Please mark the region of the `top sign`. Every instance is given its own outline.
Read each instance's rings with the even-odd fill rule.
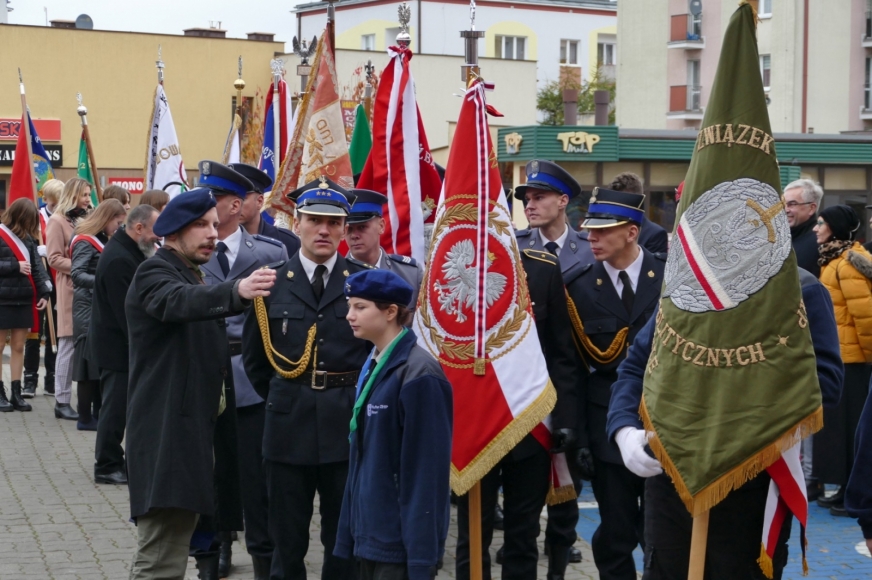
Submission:
[[[33,119],[33,122],[41,141],[46,142],[54,142],[61,141],[61,121],[58,119]],[[14,141],[18,139],[21,122],[21,118],[0,118],[0,141]]]

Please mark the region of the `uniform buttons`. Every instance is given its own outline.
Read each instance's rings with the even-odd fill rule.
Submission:
[[[324,339],[322,338],[323,339],[319,339],[319,344],[324,344]]]
[[[273,406],[273,404],[272,403],[268,403],[267,406],[268,408],[272,408]]]
[[[283,311],[283,315],[287,316],[288,314],[288,312],[287,311]]]
[[[319,361],[318,366],[323,368],[325,364],[324,361]]]
[[[318,320],[323,320],[324,316],[323,314],[318,314],[318,317],[317,315]]]

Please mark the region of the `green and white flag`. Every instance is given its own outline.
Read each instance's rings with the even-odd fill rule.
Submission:
[[[372,148],[372,138],[368,120],[363,105],[359,104],[356,110],[355,119],[349,151],[353,176],[361,173]]]
[[[96,208],[98,204],[97,194],[89,158],[87,144],[84,133],[83,131],[80,141],[78,162],[77,177],[78,177],[87,181],[92,184],[91,195],[91,205]]]

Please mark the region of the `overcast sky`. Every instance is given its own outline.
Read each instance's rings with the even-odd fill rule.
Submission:
[[[227,30],[227,37],[244,38],[246,33],[254,31],[276,33],[276,40],[290,43],[295,33],[295,15],[290,12],[296,4],[307,3],[311,0],[91,0],[12,0],[10,5],[14,10],[8,15],[10,24],[46,25],[46,9],[49,20],[58,19],[74,20],[81,14],[88,14],[93,20],[95,29],[177,34],[181,34],[183,29],[195,27],[208,27],[211,21],[220,21],[222,29]]]

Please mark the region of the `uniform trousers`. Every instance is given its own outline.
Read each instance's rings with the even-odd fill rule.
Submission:
[[[55,374],[56,378],[55,385],[55,396],[57,404],[70,404],[72,395],[72,360],[75,349],[75,342],[74,337],[70,336],[58,337],[58,352],[56,358]]]
[[[371,561],[372,560],[359,559],[358,576],[359,580],[409,580],[407,564],[386,563]]]
[[[353,561],[333,556],[342,501],[348,473],[348,461],[314,465],[294,465],[266,460],[264,462],[270,510],[269,521],[269,531],[274,547],[270,576],[271,580],[306,580],[307,576],[304,560],[309,544],[309,529],[313,512],[313,501],[317,490],[320,501],[321,529],[320,539],[324,549],[324,560],[321,576],[322,580],[345,580],[354,578],[355,565]]]
[[[601,580],[635,580],[637,576],[635,563],[632,554],[638,543],[644,545],[643,515],[646,502],[644,498],[645,480],[629,471],[624,465],[603,461],[594,456],[595,476],[591,482],[594,494],[598,503],[601,522],[592,538],[591,546],[594,558]]]
[[[237,408],[237,433],[239,465],[240,469],[246,547],[249,554],[256,557],[271,558],[273,554],[273,544],[269,536],[269,504],[262,455],[262,447],[265,417],[265,401],[258,404]]]
[[[730,494],[711,510],[709,525],[704,576],[705,580],[740,580],[765,578],[756,561],[760,554],[764,514],[770,479],[767,473],[763,473]],[[646,540],[644,580],[685,580],[688,574],[692,528],[692,519],[667,475],[662,474],[647,479],[645,485],[645,536]],[[787,542],[791,531],[792,517],[788,514],[782,527],[773,561],[774,579],[780,579],[788,558]]]
[[[125,458],[122,443],[126,426],[127,396],[129,373],[125,371],[117,371],[102,369],[100,375],[102,394],[102,406],[100,410],[95,447],[95,475],[106,475],[120,471],[125,471]]]
[[[38,336],[35,338],[28,338],[25,343],[24,366],[25,378],[28,375],[36,375],[39,373],[40,353],[41,344],[43,337],[45,340],[45,347],[44,360],[46,372],[46,377],[54,378],[56,353],[52,351],[51,343],[46,318],[50,310],[46,308],[38,312],[39,324]],[[56,312],[52,310],[52,315],[54,316],[55,328],[57,327],[56,316]],[[52,299],[54,304],[54,295]]]
[[[576,500],[553,505],[547,505],[547,511],[548,517],[545,534],[545,542],[551,546],[564,547],[572,547],[577,539],[576,529],[579,518],[579,512]],[[581,490],[580,483],[576,485],[576,496]]]
[[[152,509],[148,514],[137,517],[138,542],[129,578],[131,580],[185,580],[190,541],[200,515],[187,510],[175,508]]]
[[[536,580],[538,568],[538,552],[537,539],[540,532],[540,515],[549,489],[551,462],[549,453],[538,444],[532,455],[519,460],[513,460],[510,456],[504,459],[481,480],[481,503],[483,566],[483,580],[491,580],[491,569],[489,548],[493,537],[494,513],[501,481],[503,489],[504,537],[503,563],[501,576],[503,580]],[[456,556],[456,579],[461,580],[470,579],[469,528],[468,495],[458,497],[458,538]]]

